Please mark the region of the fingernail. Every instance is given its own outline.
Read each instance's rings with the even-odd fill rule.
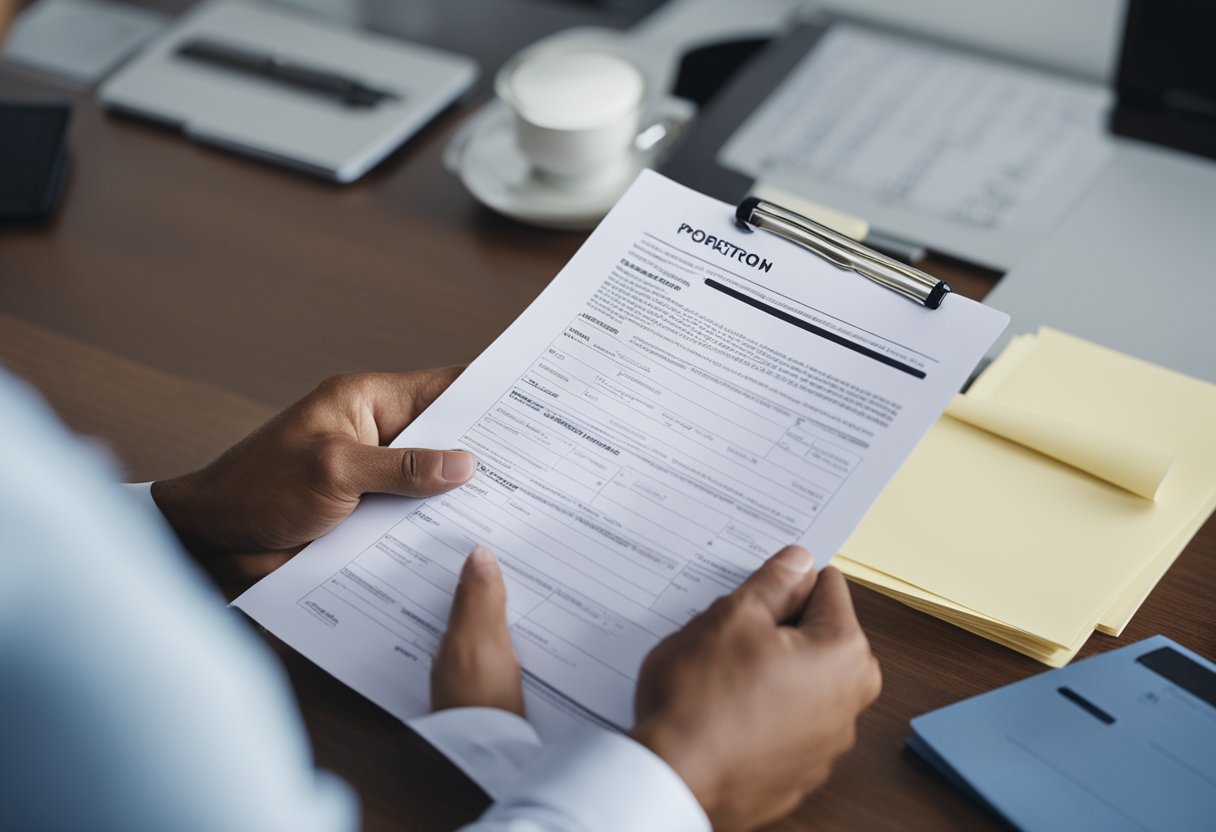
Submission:
[[[495,558],[492,552],[488,548],[478,545],[471,551],[468,559],[471,566],[486,566],[496,563]]]
[[[814,566],[814,559],[810,552],[799,546],[791,546],[784,549],[774,557],[774,562],[781,566],[799,574],[807,574]]]
[[[441,474],[444,480],[448,482],[463,482],[472,477],[475,469],[475,461],[473,456],[467,452],[461,451],[445,451],[443,455]]]

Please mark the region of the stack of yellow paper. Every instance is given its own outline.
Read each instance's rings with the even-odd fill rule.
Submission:
[[[834,561],[849,578],[1053,666],[1067,664],[1095,629],[1118,636],[1158,581],[1216,506],[1216,386],[1045,328],[1039,334],[1017,337],[970,389],[930,430]]]

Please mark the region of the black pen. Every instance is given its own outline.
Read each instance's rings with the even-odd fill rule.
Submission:
[[[231,44],[205,38],[195,38],[178,47],[176,54],[182,57],[241,73],[259,77],[316,94],[337,99],[350,107],[373,107],[385,100],[400,98],[397,94],[370,86],[357,79],[337,73],[285,60],[272,53],[260,52]]]

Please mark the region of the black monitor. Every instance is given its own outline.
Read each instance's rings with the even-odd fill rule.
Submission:
[[[1129,0],[1117,81],[1118,103],[1111,122],[1112,131],[1117,134],[1216,158],[1216,2],[1212,0]]]

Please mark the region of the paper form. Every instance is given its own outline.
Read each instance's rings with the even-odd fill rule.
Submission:
[[[937,311],[926,309],[775,236],[736,228],[733,208],[646,171],[530,308],[393,445],[468,449],[478,457],[478,472],[468,485],[427,500],[369,497],[347,521],[239,598],[236,605],[335,676],[403,719],[426,710],[430,661],[444,629],[459,571],[468,552],[479,543],[497,552],[505,576],[513,641],[524,669],[529,716],[543,737],[561,733],[578,719],[628,729],[636,674],[646,653],[788,542],[801,542],[825,565],[1006,323],[1004,314],[953,295]],[[943,508],[927,495],[924,513],[935,521]]]
[[[932,43],[837,23],[720,150],[720,163],[767,183],[861,217],[878,229],[1001,268],[1008,268],[1082,190],[1108,152],[1103,125],[1111,94],[1102,87],[997,61]]]

